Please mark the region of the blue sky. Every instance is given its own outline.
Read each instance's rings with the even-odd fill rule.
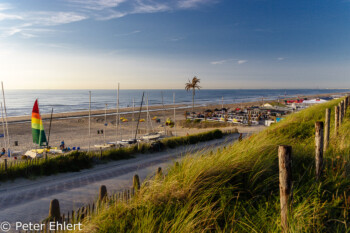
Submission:
[[[6,0],[0,2],[0,76],[8,88],[92,89],[104,89],[115,88],[119,81],[123,88],[183,88],[185,82],[196,74],[201,79],[203,88],[348,88],[350,84],[348,76],[350,72],[350,0],[344,0],[206,0],[33,0]]]

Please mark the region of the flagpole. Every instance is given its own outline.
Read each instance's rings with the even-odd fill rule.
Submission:
[[[4,90],[3,82],[1,82],[2,88],[3,100],[4,106],[5,118],[5,122],[7,135],[7,139],[8,151],[10,151],[10,141],[8,128],[7,115],[6,104]]]
[[[90,152],[91,136],[91,91],[89,91],[89,143],[88,152]]]

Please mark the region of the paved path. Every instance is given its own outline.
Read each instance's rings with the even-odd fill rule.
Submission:
[[[0,222],[7,221],[13,225],[16,221],[38,223],[47,216],[50,201],[55,198],[59,200],[62,213],[66,213],[72,209],[76,209],[97,198],[99,186],[103,184],[106,185],[109,193],[113,193],[126,187],[130,187],[132,183],[132,177],[136,172],[142,180],[155,173],[156,168],[160,166],[164,168],[175,160],[187,153],[193,153],[198,150],[208,149],[221,146],[238,138],[238,135],[233,135],[222,139],[212,141],[165,151],[159,153],[138,155],[133,159],[111,162],[107,164],[98,165],[93,168],[74,173],[69,173],[40,178],[36,180],[17,180],[13,182],[7,182],[0,185]]]

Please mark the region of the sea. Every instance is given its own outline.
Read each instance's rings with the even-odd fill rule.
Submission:
[[[89,109],[89,90],[5,90],[6,107],[8,116],[23,116],[30,115],[35,100],[38,99],[41,114],[50,113],[52,109],[54,113],[72,112],[85,111]],[[195,105],[225,104],[240,103],[265,100],[276,100],[280,98],[296,98],[303,95],[314,95],[332,93],[343,93],[350,92],[350,89],[237,89],[213,90],[204,89],[195,91]],[[131,107],[134,101],[136,107],[140,106],[143,94],[144,92],[144,106],[148,98],[149,106],[173,104],[175,94],[175,103],[180,104],[191,105],[192,101],[192,91],[188,92],[184,90],[172,90],[168,89],[160,90],[129,90],[122,89],[119,93],[119,104],[120,108]],[[91,90],[91,110],[114,109],[117,107],[117,90]],[[0,101],[4,100],[1,95]]]

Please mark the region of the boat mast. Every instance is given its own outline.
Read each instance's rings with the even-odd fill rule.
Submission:
[[[177,135],[176,132],[176,114],[175,99],[175,92],[173,92],[173,98],[174,112],[174,127],[175,137]]]
[[[107,121],[107,105],[108,105],[106,102],[105,107],[105,116],[104,131],[104,141],[106,144],[106,135]]]
[[[89,91],[89,125],[88,123],[89,127],[89,143],[88,152],[90,152],[91,136],[91,91]]]
[[[6,104],[4,90],[3,82],[1,82],[2,88],[3,100],[4,106],[5,118],[5,122],[7,135],[7,139],[8,151],[10,151],[10,139],[8,128],[7,113]]]
[[[147,112],[150,124],[151,128],[150,126],[151,130],[152,133],[154,130],[152,122],[152,120],[149,110],[149,101],[148,103],[149,99],[147,94]]]
[[[119,97],[120,85],[118,82],[117,97],[117,139],[118,137],[118,132],[120,135],[120,137],[122,137],[121,132],[119,132],[120,119],[119,106]],[[122,139],[123,138],[119,139],[122,140]]]
[[[163,92],[161,92],[162,99],[163,113],[163,120],[164,124],[163,122],[164,127],[164,131],[165,135],[167,135],[166,130],[166,121],[165,112],[164,101],[163,96]]]
[[[40,126],[42,125],[40,123],[39,130],[39,141],[38,145],[40,149],[41,147],[41,141],[42,135],[42,131]],[[39,116],[41,119],[40,114],[39,101],[37,98],[38,110]],[[41,120],[42,122],[42,119]]]
[[[2,120],[2,124],[4,136],[4,147],[7,148],[7,144],[5,136],[6,134],[5,128],[4,117],[3,105],[1,101],[1,110]]]
[[[135,136],[134,140],[136,141],[138,128],[140,120],[141,113],[142,109],[144,96],[144,91],[143,93],[141,102],[138,118],[137,125],[136,129]]]
[[[131,138],[130,138],[131,140],[133,135],[134,121],[134,116],[135,102],[134,98],[133,97],[132,112],[131,127]]]
[[[47,143],[47,150],[49,147],[50,135],[52,122],[53,114],[53,107],[52,109],[50,118],[49,131]]]
[[[149,132],[149,127],[148,123],[149,119],[149,104],[148,100],[149,102],[148,96],[148,92],[146,98],[146,103],[147,117],[147,125],[146,123],[147,129],[147,135]]]
[[[224,97],[222,95],[222,116],[224,113],[224,109],[223,111],[224,105]]]

